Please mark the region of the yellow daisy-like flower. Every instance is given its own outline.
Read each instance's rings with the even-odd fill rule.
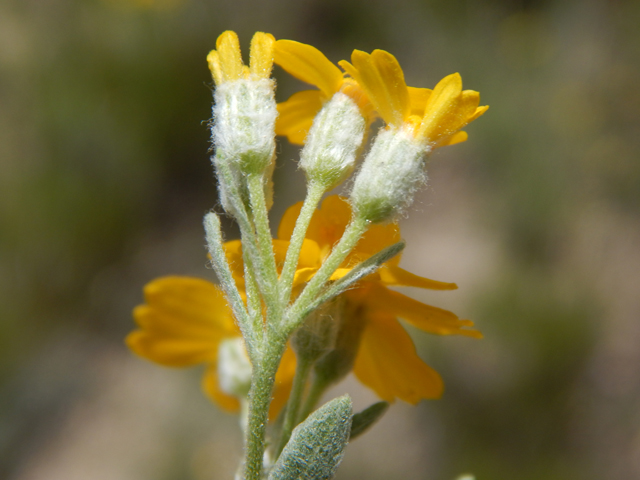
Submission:
[[[363,115],[369,122],[373,120],[373,113],[372,106],[364,92],[353,79],[344,77],[343,72],[321,52],[313,46],[290,40],[279,40],[275,42],[274,55],[274,62],[290,74],[299,79],[318,88],[318,90],[306,90],[294,94],[286,101],[278,104],[278,110],[279,116],[276,122],[276,134],[286,136],[291,143],[298,144],[303,144],[315,117],[325,103],[336,93],[341,91],[353,99],[360,108]]]
[[[216,44],[217,50],[212,50],[207,57],[209,68],[217,85],[227,82],[245,78],[266,79],[270,77],[273,64],[275,38],[271,34],[256,32],[252,39],[250,49],[250,63],[248,67],[243,64],[238,37],[234,31],[225,31],[218,38]]]
[[[413,404],[423,399],[440,397],[444,386],[439,375],[419,358],[410,337],[399,322],[399,317],[425,332],[442,335],[454,334],[480,338],[480,334],[469,320],[461,320],[452,312],[427,305],[387,288],[391,286],[406,286],[437,290],[451,290],[457,288],[456,284],[441,282],[418,276],[399,267],[400,256],[396,256],[344,294],[346,311],[353,315],[345,321],[359,323],[363,328],[353,371],[360,381],[372,389],[383,399],[390,402],[398,398]],[[313,216],[301,252],[293,286],[301,286],[315,274],[342,235],[351,217],[351,209],[348,203],[338,196],[329,196]],[[400,232],[397,224],[374,225],[370,228],[333,276],[334,280],[344,276],[357,264],[400,240]],[[274,245],[277,266],[283,264],[288,246],[302,203],[298,203],[287,210],[282,218]],[[225,246],[234,277],[239,286],[244,287],[241,241],[231,241]]]
[[[360,381],[372,389],[384,400],[393,401],[398,398],[413,404],[423,399],[440,397],[443,387],[441,377],[419,358],[411,339],[397,319],[402,318],[423,331],[443,335],[457,334],[478,338],[482,335],[472,328],[473,322],[460,319],[451,312],[421,303],[388,288],[392,286],[407,286],[439,290],[457,289],[455,284],[435,281],[412,274],[398,266],[400,259],[398,255],[345,293],[345,310],[355,315],[345,320],[363,325],[353,371]],[[218,348],[223,339],[236,338],[240,335],[224,296],[217,286],[205,280],[186,277],[165,277],[153,281],[145,287],[145,304],[134,309],[134,317],[139,328],[127,336],[127,345],[140,356],[165,366],[182,367],[204,363],[208,366],[202,383],[206,393],[222,407],[232,411],[238,408],[238,400],[220,390],[217,374]],[[351,217],[351,211],[347,202],[338,196],[327,197],[313,216],[302,249],[294,283],[299,287],[312,277],[343,233]],[[342,277],[356,264],[400,240],[400,232],[397,224],[373,225],[334,275],[334,279]],[[276,386],[270,413],[272,419],[286,402],[295,371],[295,355],[288,347],[276,376]],[[273,240],[277,266],[282,266],[293,229],[301,207],[300,203],[289,208],[283,217],[278,230],[278,238]],[[225,243],[225,251],[238,287],[244,292],[244,277],[241,242],[237,240]]]
[[[201,364],[207,365],[202,384],[205,393],[225,410],[234,412],[240,408],[238,399],[221,390],[218,378],[218,352],[221,342],[227,339],[240,338],[240,332],[234,321],[224,294],[214,283],[198,278],[175,276],[157,278],[144,287],[145,304],[135,307],[133,315],[139,328],[126,336],[126,343],[131,350],[142,357],[162,365],[172,367],[186,367]],[[287,347],[276,376],[274,395],[270,411],[270,419],[274,418],[287,401],[295,370],[295,353]]]
[[[340,61],[340,65],[365,91],[378,113],[389,126],[408,129],[418,141],[427,143],[433,148],[462,142],[467,139],[467,133],[460,130],[487,111],[488,106],[479,106],[480,96],[478,92],[470,90],[462,90],[462,80],[458,73],[451,74],[441,80],[433,90],[407,87],[402,70],[396,58],[391,54],[382,50],[375,50],[370,54],[354,49],[351,58],[352,62]]]

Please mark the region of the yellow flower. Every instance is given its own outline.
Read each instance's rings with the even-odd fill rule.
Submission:
[[[127,336],[126,343],[133,352],[145,358],[161,365],[173,367],[185,367],[201,364],[207,365],[202,384],[203,388],[207,395],[227,411],[236,411],[240,408],[238,399],[222,391],[219,386],[217,365],[219,344],[224,340],[240,337],[240,332],[234,321],[226,300],[221,290],[211,282],[197,278],[174,276],[157,278],[145,286],[144,293],[146,303],[135,308],[133,316],[139,328]],[[276,381],[270,413],[270,418],[274,418],[287,401],[295,369],[295,355],[291,349],[287,348],[276,376]]]
[[[278,104],[279,116],[276,123],[276,134],[286,136],[290,142],[296,144],[303,144],[314,118],[324,103],[330,99],[336,93],[341,91],[353,99],[358,105],[363,115],[370,122],[373,118],[372,107],[364,92],[353,79],[345,78],[340,69],[315,47],[305,44],[289,40],[279,40],[275,42],[274,55],[274,62],[293,76],[316,87],[320,90],[306,90],[294,94],[286,101]]]
[[[227,82],[244,78],[265,79],[270,77],[273,64],[273,54],[275,39],[271,34],[256,32],[252,39],[250,49],[250,67],[245,66],[242,60],[238,37],[234,31],[225,31],[217,39],[216,46],[217,50],[212,50],[207,57],[209,68],[217,85]]]
[[[360,381],[372,389],[384,400],[393,401],[398,398],[413,404],[423,399],[440,397],[443,387],[441,377],[419,358],[411,339],[397,319],[402,318],[414,326],[429,333],[444,335],[454,334],[480,338],[482,334],[471,328],[472,321],[460,319],[451,312],[424,304],[386,287],[393,286],[408,286],[438,290],[449,290],[457,288],[455,284],[435,281],[415,275],[399,267],[399,256],[387,262],[375,273],[370,275],[344,294],[345,311],[354,315],[345,321],[356,322],[363,327],[353,371]],[[166,366],[181,367],[203,363],[207,365],[203,383],[206,393],[222,407],[232,411],[238,409],[238,400],[220,390],[217,375],[218,346],[226,338],[237,338],[240,334],[224,296],[217,286],[205,280],[186,277],[164,277],[150,282],[145,288],[145,304],[134,309],[134,317],[139,328],[127,336],[126,343],[137,355]],[[313,276],[342,234],[352,215],[347,202],[336,195],[327,198],[313,215],[297,268],[294,284],[300,287]],[[341,278],[356,264],[400,240],[400,231],[396,224],[372,225],[332,278]],[[286,402],[295,370],[295,355],[288,347],[276,376],[276,387],[270,413],[272,419]],[[278,230],[278,238],[273,240],[277,266],[282,266],[293,229],[301,207],[299,203],[286,210]],[[225,251],[238,287],[244,295],[244,276],[241,241],[237,240],[225,243]]]
[[[350,62],[340,60],[339,65],[363,88],[375,109],[389,126],[407,129],[417,141],[428,143],[432,148],[463,142],[468,138],[466,132],[460,130],[487,110],[488,106],[479,106],[480,94],[471,90],[462,90],[462,80],[458,73],[451,74],[440,81],[433,90],[407,87],[402,70],[396,58],[391,54],[382,50],[375,50],[370,54],[354,49]]]
[[[390,402],[398,398],[413,404],[423,399],[440,397],[443,389],[442,381],[439,375],[419,358],[411,339],[399,322],[398,317],[428,333],[444,335],[454,334],[482,338],[478,331],[468,328],[474,324],[468,320],[461,320],[451,312],[424,304],[386,287],[393,286],[407,286],[438,290],[450,290],[458,288],[455,284],[440,282],[415,275],[399,267],[400,257],[398,256],[383,265],[377,272],[365,278],[354,288],[344,293],[346,303],[345,310],[355,315],[345,321],[359,322],[364,326],[353,371],[361,382],[375,391],[379,397]],[[297,274],[309,278],[321,264],[344,231],[351,217],[351,210],[348,203],[337,195],[327,198],[313,216],[303,248],[304,264],[299,264]],[[400,232],[397,224],[373,225],[367,232],[333,277],[338,278],[347,273],[354,265],[400,240]],[[301,202],[289,208],[283,217],[278,230],[278,241],[289,241],[301,206]]]

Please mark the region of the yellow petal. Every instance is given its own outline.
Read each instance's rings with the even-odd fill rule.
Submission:
[[[319,88],[327,99],[339,90],[343,79],[342,74],[337,66],[330,61],[316,48],[305,44],[289,40],[279,40],[275,42],[274,61],[291,75],[303,81]]]
[[[326,197],[322,203],[320,208],[313,214],[306,237],[315,241],[319,246],[322,252],[328,253],[333,246],[338,242],[351,218],[351,208],[346,200],[336,195]]]
[[[215,341],[208,339],[199,339],[191,337],[179,337],[147,332],[143,330],[135,330],[125,338],[125,342],[131,351],[146,359],[165,366],[176,367],[185,367],[211,361],[217,354],[219,340]]]
[[[238,37],[234,31],[224,31],[218,38],[216,44],[216,48],[218,52],[223,77],[223,81],[233,81],[242,78],[243,74],[243,65]]]
[[[234,413],[239,411],[240,404],[238,399],[223,392],[219,387],[217,368],[216,363],[210,364],[205,373],[202,380],[202,387],[206,394],[210,398],[224,410]]]
[[[325,98],[322,92],[317,90],[309,90],[299,92],[293,95],[286,101],[277,105],[279,115],[276,121],[276,135],[287,136],[290,143],[302,145],[306,137],[316,115],[322,107]]]
[[[137,354],[152,361],[169,366],[185,366],[210,361],[216,357],[219,342],[226,337],[239,334],[222,292],[213,284],[201,279],[186,277],[163,277],[149,283],[144,291],[147,304],[139,306],[134,310],[134,317],[140,329],[133,332],[126,339],[127,345]]]
[[[224,80],[224,75],[223,73],[219,55],[216,50],[211,50],[207,57],[207,62],[213,78],[216,85],[222,84]]]
[[[410,113],[409,95],[402,70],[395,57],[386,51],[376,50],[370,55],[362,51],[354,50],[351,58],[353,66],[358,71],[357,80],[364,90],[380,116],[390,125],[399,126]]]
[[[250,73],[260,78],[264,78],[265,79],[270,77],[273,64],[275,38],[271,34],[260,32],[256,32],[252,39],[250,50]]]
[[[347,259],[347,263],[353,263],[362,261],[379,252],[385,248],[390,246],[400,241],[401,237],[399,226],[395,223],[391,223],[384,225],[372,225],[363,236]],[[397,265],[401,258],[400,253],[385,263],[388,265]]]
[[[408,87],[409,98],[411,109],[411,115],[418,115],[421,119],[424,115],[427,102],[432,93],[432,89],[422,88]]]
[[[294,274],[293,287],[296,287],[303,284],[308,282],[315,274],[318,270],[318,268],[298,268]]]
[[[438,142],[437,145],[439,147],[448,146],[464,142],[468,139],[468,134],[464,131],[458,131],[452,135],[445,138]]]
[[[436,290],[453,290],[458,288],[455,283],[447,283],[433,280],[416,275],[396,266],[385,264],[379,271],[381,282],[386,285],[406,286]]]
[[[417,328],[430,333],[442,335],[460,335],[481,338],[482,336],[478,331],[465,328],[473,326],[473,322],[459,319],[455,314],[449,311],[428,305],[422,303],[399,293],[380,286],[374,286],[368,290],[366,298],[366,306],[373,311],[390,314],[403,319],[407,321]]]
[[[288,344],[282,357],[280,365],[276,374],[272,401],[270,406],[269,415],[269,419],[272,421],[276,419],[281,409],[287,402],[295,374],[296,362],[295,354]]]
[[[452,112],[458,104],[460,95],[462,90],[462,81],[459,73],[454,73],[442,79],[435,87],[427,103],[422,124],[417,134],[418,138],[425,138],[430,142],[437,141],[443,131],[448,131],[449,125],[443,124],[443,118]]]
[[[418,356],[410,336],[392,316],[375,314],[367,317],[367,322],[361,337],[361,342],[354,366],[354,373],[361,382],[371,388],[384,400],[391,402],[399,398],[414,405],[422,399],[441,397],[443,389],[443,383],[437,372],[423,362]]]

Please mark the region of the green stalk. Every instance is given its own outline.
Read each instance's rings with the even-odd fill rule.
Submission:
[[[309,282],[295,302],[289,309],[285,318],[287,319],[287,333],[294,331],[300,324],[304,318],[302,314],[306,311],[306,307],[320,294],[326,283],[332,275],[345,259],[355,246],[369,226],[370,222],[361,217],[353,217],[350,223],[347,227],[342,237],[329,256],[324,262],[318,271]]]
[[[313,381],[309,390],[307,397],[301,410],[300,417],[296,420],[299,422],[303,421],[312,413],[319,401],[322,396],[328,387],[329,383],[320,378],[316,376]]]
[[[265,337],[264,354],[254,365],[251,388],[249,394],[249,411],[245,442],[245,453],[244,480],[262,480],[263,460],[265,449],[265,434],[275,377],[286,343]]]
[[[261,288],[263,297],[269,309],[276,311],[279,305],[278,288],[278,277],[272,243],[272,239],[265,200],[262,175],[252,174],[247,176],[247,183],[251,204],[253,217],[257,236],[258,250],[261,260],[261,271],[255,272],[257,278],[262,278],[264,281],[258,284]]]
[[[284,305],[288,305],[291,294],[293,281],[302,246],[312,217],[319,202],[326,189],[324,185],[318,182],[311,181],[308,186],[307,194],[296,222],[290,241],[279,282],[281,300]]]

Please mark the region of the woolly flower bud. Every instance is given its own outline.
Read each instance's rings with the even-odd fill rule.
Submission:
[[[239,397],[246,397],[249,391],[251,382],[252,367],[246,352],[242,338],[238,338],[228,339],[220,343],[218,353],[218,374],[219,384],[222,391],[232,396]]]
[[[389,129],[381,132],[374,142],[370,151],[364,161],[361,169],[353,184],[350,200],[356,215],[375,223],[391,220],[411,204],[416,189],[427,180],[424,171],[424,160],[430,148],[416,141],[411,134],[399,129]]]
[[[214,95],[212,138],[216,149],[218,160],[230,162],[243,173],[262,174],[272,161],[275,149],[275,122],[277,115],[273,81],[265,78],[257,79],[242,79],[226,82],[217,86]]]
[[[309,181],[317,181],[328,189],[333,188],[344,180],[353,170],[357,151],[363,140],[366,123],[356,103],[348,96],[338,91],[322,109],[315,118],[306,140],[306,144],[301,154],[300,166],[305,172]]]

